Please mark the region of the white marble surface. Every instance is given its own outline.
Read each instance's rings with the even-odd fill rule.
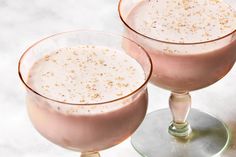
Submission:
[[[37,40],[54,33],[67,30],[90,28],[100,30],[110,31],[120,33],[122,30],[122,26],[119,20],[117,10],[117,0],[68,0],[64,1],[50,0],[0,0],[0,83],[0,157],[52,157],[56,156],[60,157],[79,156],[79,154],[74,152],[69,151],[52,144],[40,136],[31,125],[26,112],[24,100],[25,92],[17,74],[17,62],[24,50]],[[215,84],[209,87],[192,93],[193,101],[193,107],[197,108],[215,115],[226,122],[230,127],[233,133],[233,143],[230,150],[225,153],[224,157],[232,157],[236,156],[236,65],[226,77]],[[160,108],[167,107],[169,92],[153,86],[149,84],[150,101],[149,108],[149,112]],[[119,145],[110,149],[106,150],[101,153],[103,157],[139,157],[130,144],[129,140],[127,140]],[[236,0],[228,0],[235,6],[236,6]]]

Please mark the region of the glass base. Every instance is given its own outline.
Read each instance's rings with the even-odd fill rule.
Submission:
[[[86,153],[81,153],[80,157],[100,157],[100,156],[99,152],[84,152]]]
[[[151,113],[147,115],[144,121],[132,137],[131,140],[133,146],[142,156],[149,157],[211,157],[220,155],[227,147],[229,143],[230,139],[230,133],[226,125],[214,117],[206,113],[204,113],[196,109],[191,109],[188,119],[189,124],[190,124],[192,129],[192,133],[188,137],[184,137],[180,138],[172,136],[168,133],[168,127],[172,119],[169,109],[163,109]]]

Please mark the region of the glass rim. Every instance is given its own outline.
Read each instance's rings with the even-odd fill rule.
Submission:
[[[93,30],[85,29],[77,29],[79,30],[66,31],[54,34],[41,39],[33,44],[28,48],[24,51],[20,58],[18,62],[18,74],[20,78],[21,81],[26,88],[35,94],[41,97],[54,102],[61,104],[77,106],[85,106],[98,105],[102,105],[115,102],[127,98],[131,96],[147,85],[151,77],[153,69],[153,64],[151,58],[144,48],[134,41],[124,36],[118,34],[112,33],[109,32],[109,33],[102,31]],[[128,41],[133,43],[142,49],[142,50],[146,56],[150,65],[150,69],[148,73],[148,77],[146,77],[144,82],[137,88],[130,93],[124,96],[114,99],[107,101],[100,102],[94,103],[85,103],[83,104],[79,103],[75,103],[65,102],[51,98],[42,94],[41,94],[28,85],[28,83],[23,79],[21,71],[21,64],[26,54],[29,53],[32,48],[44,41],[51,38],[62,35],[71,33],[75,33],[77,32],[83,32],[87,33],[92,32],[98,34],[102,34],[108,36],[119,37],[128,40]]]
[[[235,33],[236,32],[236,28],[231,32],[223,36],[210,40],[203,41],[197,42],[182,42],[184,43],[177,42],[173,42],[162,40],[156,39],[152,37],[150,37],[132,28],[126,21],[123,17],[121,11],[121,4],[123,1],[124,0],[119,0],[118,8],[119,16],[123,24],[127,27],[132,31],[137,34],[143,37],[153,41],[167,44],[174,45],[195,45],[211,43],[217,41],[218,41],[227,37]]]

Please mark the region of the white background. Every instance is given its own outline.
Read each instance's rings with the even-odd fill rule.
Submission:
[[[17,70],[17,62],[24,50],[36,41],[51,34],[63,31],[69,30],[89,28],[119,33],[122,33],[122,25],[119,19],[117,9],[118,0],[66,0],[62,1],[56,0],[0,0],[0,157],[74,157],[79,156],[79,154],[61,148],[51,143],[39,135],[32,126],[27,116],[24,99],[25,97],[25,91],[18,77]],[[231,157],[236,156],[236,67],[234,67],[227,76],[215,84],[207,88],[193,92],[192,91],[193,107],[197,108],[215,115],[226,122],[233,132],[233,143],[229,151],[223,157]],[[169,92],[159,88],[149,85],[150,100],[149,107],[149,112],[161,108],[168,107],[168,100]],[[103,157],[139,157],[130,144],[129,139],[122,143],[101,153]],[[229,0],[236,7],[236,0]]]

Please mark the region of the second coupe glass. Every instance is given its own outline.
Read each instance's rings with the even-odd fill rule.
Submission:
[[[133,22],[128,18],[131,16],[137,20],[140,18],[146,19],[140,16],[149,16],[144,13],[130,15],[132,11],[135,7],[140,8],[142,4],[151,2],[149,1],[131,0],[121,0],[119,4],[119,11],[120,17],[125,27],[125,34],[145,48],[150,55],[152,59],[154,67],[151,82],[155,85],[171,91],[169,102],[170,110],[164,109],[153,112],[148,114],[141,126],[132,137],[132,143],[135,149],[142,155],[146,157],[206,157],[218,155],[227,147],[230,137],[229,131],[225,124],[211,115],[200,111],[196,109],[191,109],[191,97],[189,92],[209,86],[219,80],[228,73],[234,64],[236,59],[236,43],[235,30],[223,36],[213,40],[197,42],[172,42],[163,40],[159,40],[140,31],[144,27],[149,26],[149,23],[145,21],[140,30],[136,29]],[[157,20],[150,24],[154,28],[159,27]],[[146,10],[144,11],[154,15],[155,11]],[[163,0],[159,4],[164,4]],[[164,10],[160,14],[164,14]]]

